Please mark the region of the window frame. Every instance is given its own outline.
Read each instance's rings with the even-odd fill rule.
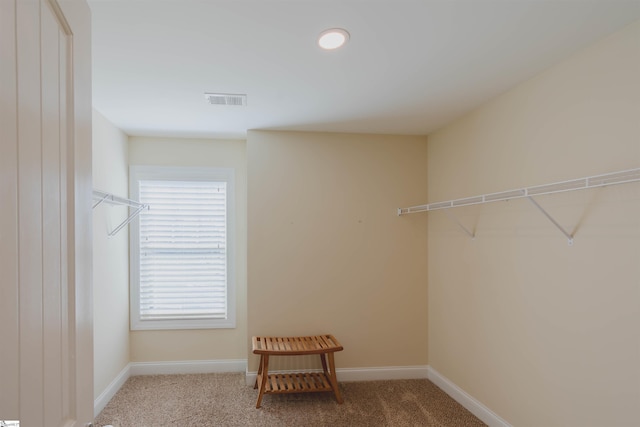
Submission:
[[[141,330],[214,329],[231,329],[236,327],[236,284],[235,243],[236,236],[235,227],[235,172],[234,168],[131,165],[129,169],[129,194],[132,199],[139,200],[139,181],[150,180],[181,181],[205,181],[226,182],[227,188],[226,213],[227,259],[227,281],[226,286],[227,296],[227,319],[165,319],[141,320],[140,315],[140,297],[139,293],[140,285],[140,245],[139,241],[140,233],[139,221],[131,221],[129,230],[130,274],[130,331]]]

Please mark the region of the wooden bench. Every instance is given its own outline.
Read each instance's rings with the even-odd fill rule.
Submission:
[[[316,336],[296,337],[266,337],[256,336],[252,337],[253,353],[260,355],[260,363],[257,377],[254,387],[260,390],[255,408],[260,408],[264,394],[277,393],[322,392],[333,391],[338,404],[343,402],[338,386],[335,370],[334,353],[343,350],[342,345],[331,335],[320,335]],[[292,373],[282,374],[268,374],[270,356],[309,355],[319,354],[322,362],[323,372]]]

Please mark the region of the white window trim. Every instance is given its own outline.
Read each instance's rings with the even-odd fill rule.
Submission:
[[[139,221],[131,221],[130,229],[130,330],[137,330],[206,329],[227,328],[236,328],[236,295],[235,230],[235,192],[234,169],[230,168],[184,167],[160,166],[132,165],[129,170],[129,185],[130,197],[134,200],[138,200],[138,180],[214,181],[227,182],[227,319],[206,319],[198,320],[194,319],[178,320],[141,320],[139,310],[139,267],[140,263],[139,234]]]

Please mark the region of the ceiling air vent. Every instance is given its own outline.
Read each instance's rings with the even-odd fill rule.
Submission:
[[[207,102],[213,105],[220,105],[243,106],[247,105],[247,94],[231,94],[209,93],[205,93],[204,95]]]

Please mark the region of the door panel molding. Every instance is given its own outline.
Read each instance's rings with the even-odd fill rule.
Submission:
[[[92,261],[91,192],[91,95],[90,10],[85,0],[3,0],[0,4],[0,105],[0,177],[3,183],[0,192],[3,208],[0,212],[0,270],[3,276],[0,285],[0,340],[3,352],[0,367],[0,419],[19,419],[24,426],[85,426],[93,420]]]

